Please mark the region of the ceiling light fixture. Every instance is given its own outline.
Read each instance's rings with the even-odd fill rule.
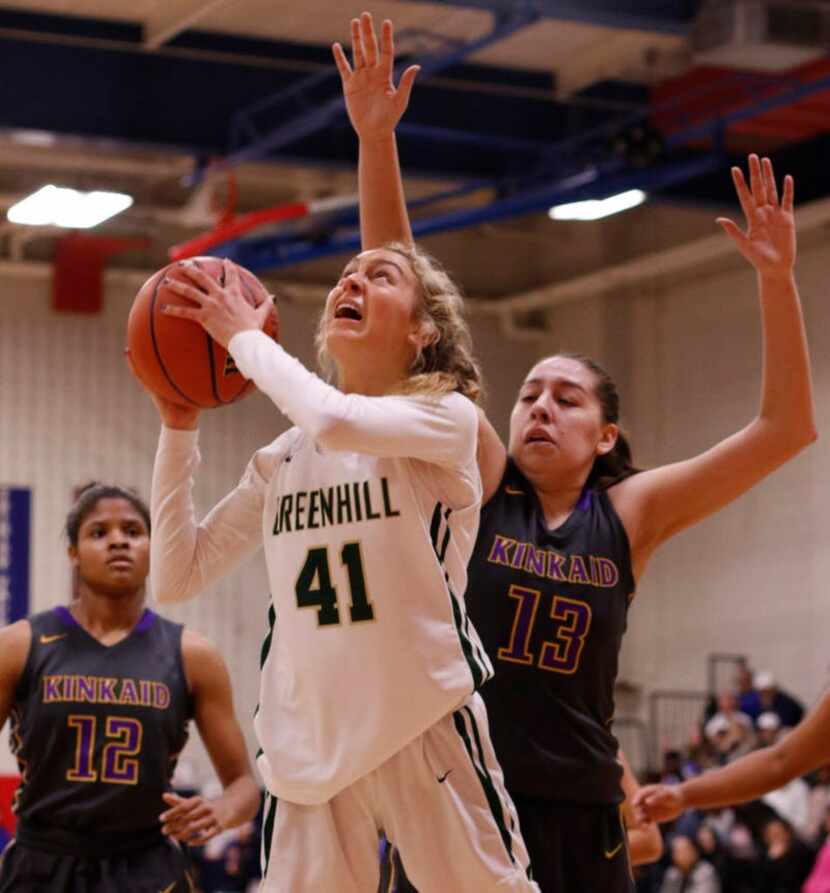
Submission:
[[[7,219],[13,223],[40,226],[52,225],[65,228],[86,229],[94,227],[130,207],[133,203],[132,196],[120,193],[103,191],[81,192],[74,189],[59,187],[50,184],[43,187],[14,205],[7,212]]]
[[[602,199],[581,201],[556,206],[549,209],[549,216],[554,220],[568,220],[589,221],[603,218],[635,207],[643,203],[647,197],[645,192],[634,189]]]

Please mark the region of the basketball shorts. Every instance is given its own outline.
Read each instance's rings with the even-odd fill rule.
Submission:
[[[388,761],[322,805],[300,805],[266,796],[263,836],[263,893],[374,893],[380,882],[379,833],[394,841],[413,883],[423,893],[539,893],[531,878],[527,852],[519,831],[517,814],[504,787],[502,774],[491,747],[485,706],[476,693],[458,710],[442,719]]]
[[[189,859],[185,851],[174,842],[165,840],[149,848],[98,858],[90,858],[84,855],[53,852],[38,849],[16,842],[10,843],[0,858],[0,893],[106,893],[193,893],[196,888],[191,878]]]

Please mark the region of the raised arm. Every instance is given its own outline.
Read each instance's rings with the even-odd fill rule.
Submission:
[[[204,638],[186,629],[182,639],[182,657],[194,704],[196,724],[223,789],[219,797],[212,800],[199,796],[184,798],[172,793],[165,794],[164,799],[169,808],[160,815],[164,833],[190,845],[201,845],[221,831],[235,827],[254,818],[259,806],[260,792],[250,766],[245,743],[234,709],[230,679],[226,664],[216,648]]]
[[[677,785],[656,785],[643,787],[634,797],[635,814],[641,819],[665,822],[673,819],[689,808],[712,809],[754,800],[819,767],[830,761],[830,692],[826,692],[813,711],[794,729],[773,746],[752,752],[723,768],[711,771]]]
[[[702,454],[690,459],[629,477],[609,492],[629,532],[635,566],[641,569],[655,547],[674,534],[722,508],[816,439],[810,364],[801,307],[794,276],[796,249],[792,177],[786,177],[780,202],[771,162],[753,155],[749,158],[750,188],[739,168],[733,168],[733,180],[748,224],[746,233],[728,218],[717,221],[756,270],[762,323],[763,363],[760,409],[756,417],[743,429]]]
[[[389,20],[383,21],[379,48],[371,14],[365,11],[360,18],[351,20],[352,52],[351,66],[340,43],[333,44],[333,53],[341,79],[349,118],[359,138],[359,161],[358,172],[361,236],[364,251],[391,242],[412,243],[413,239],[407,211],[395,136],[395,127],[407,108],[413,84],[420,67],[411,65],[403,74],[397,88],[393,84],[394,64],[394,47],[393,26]]]

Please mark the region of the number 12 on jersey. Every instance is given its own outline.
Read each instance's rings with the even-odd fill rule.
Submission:
[[[332,584],[328,547],[310,548],[295,585],[297,605],[302,608],[311,607],[318,609],[318,626],[336,625],[341,623],[336,586]],[[362,556],[359,542],[345,543],[340,551],[340,559],[347,572],[350,591],[350,622],[361,622],[375,619],[372,605],[368,600]]]

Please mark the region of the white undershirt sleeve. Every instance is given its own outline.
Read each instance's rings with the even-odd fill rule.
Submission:
[[[215,506],[200,524],[196,522],[192,496],[194,475],[200,461],[197,431],[172,430],[162,427],[153,473],[151,499],[152,534],[151,539],[151,582],[155,598],[161,603],[181,601],[197,594],[227,573],[262,544],[262,518],[266,481],[264,475],[269,457],[266,449],[254,455],[236,488]]]
[[[374,397],[357,394],[345,394],[312,373],[263,332],[250,330],[235,335],[230,341],[229,350],[243,375],[254,381],[259,390],[266,394],[286,416],[323,448],[338,451],[357,452],[382,457],[414,458],[446,466],[457,467],[467,464],[476,453],[478,419],[474,404],[460,394],[452,393],[439,397],[391,395]]]

